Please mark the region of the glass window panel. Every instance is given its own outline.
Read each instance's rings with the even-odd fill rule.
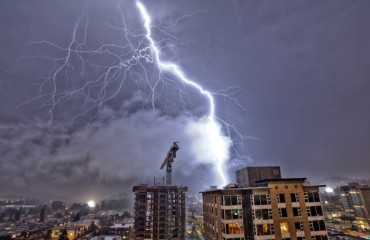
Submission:
[[[318,217],[319,216],[323,216],[323,214],[321,206],[317,206],[316,209]]]
[[[261,209],[257,209],[256,211],[255,209],[255,219],[258,220],[262,220],[263,219],[262,214],[262,210]]]
[[[320,229],[318,221],[313,221],[312,224],[313,222],[313,227],[314,231],[319,231]]]
[[[232,214],[231,210],[224,210],[224,219],[228,220],[231,219],[232,219]]]
[[[226,233],[229,234],[240,234],[244,232],[242,231],[239,223],[229,223],[231,224],[226,224]]]
[[[300,208],[298,207],[293,207],[293,214],[295,217],[300,216],[301,216]]]
[[[265,220],[269,219],[269,214],[268,209],[262,209],[262,218]]]
[[[230,196],[224,196],[225,205],[227,206],[231,205],[231,203]]]
[[[278,194],[278,199],[279,201],[277,202],[281,203],[285,203],[285,195],[283,194]]]
[[[320,202],[319,193],[318,192],[314,192],[313,194],[314,202]]]
[[[237,205],[237,196],[235,195],[233,196],[231,196],[231,205]]]
[[[290,194],[291,198],[291,202],[298,202],[298,199],[296,193],[292,193]]]
[[[254,204],[257,205],[261,205],[260,198],[260,196],[258,195],[254,195]]]
[[[289,226],[287,222],[281,222],[280,225],[281,232],[282,234],[287,233],[289,233]]]
[[[327,230],[326,229],[325,224],[323,220],[320,220],[319,223],[319,227],[321,231]]]
[[[260,197],[261,201],[261,205],[267,205],[268,204],[267,201],[267,196],[265,195],[260,195],[261,199]]]

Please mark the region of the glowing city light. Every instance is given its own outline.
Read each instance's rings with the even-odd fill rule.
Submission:
[[[94,200],[89,200],[87,203],[87,205],[91,208],[97,207],[96,206],[96,204]]]

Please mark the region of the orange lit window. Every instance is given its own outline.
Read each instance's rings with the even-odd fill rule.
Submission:
[[[280,225],[281,232],[282,234],[287,233],[289,233],[289,226],[287,222],[281,222]]]
[[[239,234],[243,233],[243,232],[239,223],[229,223],[231,224],[226,224],[226,234]]]

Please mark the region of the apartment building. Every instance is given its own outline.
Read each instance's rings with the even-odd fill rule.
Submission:
[[[171,186],[155,186],[141,185],[139,186],[134,186],[133,190],[135,193],[135,206],[134,229],[135,239],[171,239],[176,240],[185,239],[185,195],[187,191],[187,187]]]
[[[340,186],[341,195],[341,199],[345,210],[345,214],[351,216],[355,217],[356,221],[355,221],[359,228],[363,230],[369,229],[370,222],[370,218],[369,214],[370,210],[370,187],[365,185],[361,185],[357,182],[349,183],[348,186]]]
[[[255,180],[254,187],[239,187],[235,186],[223,189],[213,189],[202,192],[204,209],[205,235],[205,239],[210,240],[243,240],[248,239],[265,240],[269,239],[288,240],[292,239],[303,240],[307,239],[318,240],[328,239],[319,194],[319,188],[325,186],[304,186],[305,178],[281,178],[279,179],[267,179]]]

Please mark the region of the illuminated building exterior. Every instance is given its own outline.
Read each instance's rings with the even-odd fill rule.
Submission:
[[[370,207],[370,186],[361,185],[358,183],[349,183],[348,186],[340,186],[341,194],[341,200],[342,200],[346,215],[352,216],[356,218],[356,222],[359,228],[364,229],[369,229],[370,221],[369,217]]]
[[[224,240],[228,239],[237,240],[254,239],[259,240],[276,239],[280,240],[283,239],[287,240],[294,239],[300,240],[309,239],[319,240],[328,238],[321,204],[319,196],[319,188],[324,186],[305,186],[304,183],[305,178],[287,178],[283,179],[263,179],[255,181],[255,187],[234,187],[222,189],[213,189],[202,192],[203,196],[205,237],[206,240]]]
[[[135,216],[134,229],[135,239],[185,239],[185,194],[187,191],[187,187],[169,186],[151,186],[143,185],[141,186],[134,186],[133,190],[135,193]]]

